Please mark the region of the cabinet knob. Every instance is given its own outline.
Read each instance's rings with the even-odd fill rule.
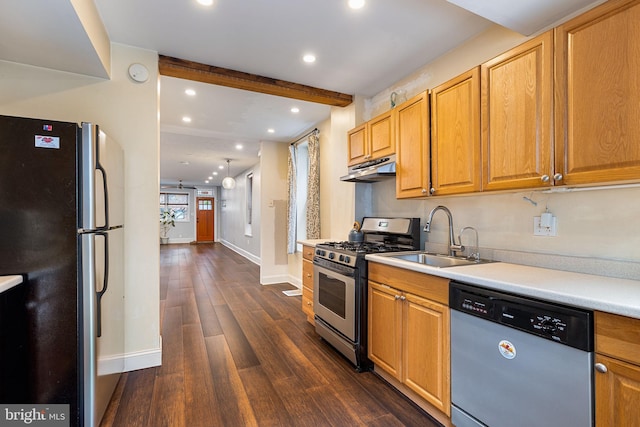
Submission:
[[[435,194],[436,190],[436,189],[432,187],[430,190],[431,195],[432,194]]]
[[[424,187],[422,190],[422,194],[426,194],[427,192],[427,191]]]
[[[406,297],[405,296],[401,296],[400,299],[401,301],[405,301],[406,299]]]
[[[399,300],[401,298],[400,295],[395,295],[394,298],[395,300]]]
[[[541,181],[547,183],[545,182],[549,182],[550,178],[548,174],[547,176],[546,174],[541,176]]]
[[[601,373],[607,373],[608,371],[607,366],[601,363],[596,363],[595,366],[596,371],[600,372]]]
[[[309,278],[310,278],[313,276],[310,274],[305,275]]]
[[[313,304],[309,301],[307,301],[307,305],[310,306]]]
[[[563,179],[563,175],[559,173],[556,173],[554,176],[554,180],[557,181],[561,181]]]

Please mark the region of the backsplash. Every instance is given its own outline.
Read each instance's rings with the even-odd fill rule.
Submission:
[[[453,215],[456,239],[462,227],[471,226],[478,230],[481,257],[507,262],[599,275],[640,280],[640,188],[636,187],[544,191],[525,191],[509,193],[488,193],[459,196],[434,197],[423,200],[399,200],[395,198],[395,180],[372,184],[357,184],[371,187],[359,193],[367,194],[366,199],[359,198],[357,203],[370,203],[370,209],[356,208],[356,212],[363,212],[368,215],[419,217],[423,226],[430,211],[438,205],[448,206]],[[448,224],[446,216],[441,211],[434,215],[431,233],[421,232],[422,247],[439,252],[445,252],[448,239]],[[557,237],[533,236],[533,218],[548,209],[557,219]],[[464,234],[462,243],[469,245],[472,234]]]

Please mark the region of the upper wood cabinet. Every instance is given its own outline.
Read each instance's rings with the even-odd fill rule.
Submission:
[[[549,187],[552,183],[552,128],[553,114],[552,107],[553,85],[553,31],[549,31],[481,65],[481,98],[483,179],[482,190],[499,190],[530,187]]]
[[[393,111],[388,111],[357,127],[348,132],[349,149],[348,165],[350,166],[370,160],[388,156],[395,153],[394,116]]]
[[[562,179],[556,182],[567,185],[640,179],[640,24],[640,0],[611,0],[573,19],[555,29],[556,72],[555,125],[555,172],[562,174]]]
[[[423,92],[400,105],[395,109],[396,119],[396,198],[403,198],[428,196],[429,180],[429,137],[428,130],[429,106],[427,92]]]
[[[480,113],[480,75],[479,66],[433,89],[431,93],[431,171],[432,187],[429,191],[435,195],[441,195],[479,191],[481,187],[481,162]]]
[[[364,123],[348,132],[348,166],[364,162],[368,154],[366,133],[367,135],[366,123]]]

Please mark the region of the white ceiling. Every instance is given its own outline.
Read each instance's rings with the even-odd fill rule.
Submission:
[[[201,6],[194,0],[4,0],[0,6],[0,59],[104,77],[104,69],[95,53],[88,52],[90,44],[72,5],[94,1],[111,41],[156,51],[160,54],[348,94],[370,97],[495,24],[445,0],[367,0],[364,9],[350,10],[346,0],[215,0],[212,7]],[[161,182],[175,184],[181,179],[185,185],[204,185],[204,180],[228,158],[232,159],[231,175],[238,174],[257,162],[259,141],[290,142],[329,117],[329,107],[322,105],[166,77],[161,77]],[[318,62],[306,65],[301,59],[304,53],[314,53]],[[183,94],[186,87],[194,88],[198,94],[190,99]],[[211,184],[217,185],[226,174],[221,172]],[[181,122],[184,114],[193,118],[190,124]],[[300,114],[291,114],[291,106],[300,107]],[[273,135],[266,132],[268,127],[275,129]],[[234,147],[239,143],[243,145],[242,151]]]
[[[203,7],[194,0],[96,0],[96,4],[112,41],[157,51],[161,54],[343,93],[372,96],[453,47],[487,28],[492,23],[443,0],[369,0],[362,10],[349,10],[346,0],[257,0],[215,0],[212,8]],[[329,117],[330,107],[262,94],[162,77],[161,84],[161,181],[169,184],[183,178],[185,185],[201,184],[225,158],[231,158],[231,173],[239,173],[257,162],[259,140],[290,142]],[[185,86],[195,87],[199,94],[194,99],[186,99],[183,92]],[[318,58],[312,66],[302,61],[302,56],[310,51]],[[185,113],[195,119],[187,126],[180,121]],[[302,110],[296,116],[289,111],[294,104]],[[235,149],[236,141],[243,142],[243,152]],[[273,128],[276,133],[268,134],[266,128]],[[226,174],[215,177],[218,183]]]

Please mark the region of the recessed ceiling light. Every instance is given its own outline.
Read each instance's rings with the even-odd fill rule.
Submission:
[[[193,89],[190,88],[185,90],[185,94],[189,96],[194,96],[196,95],[196,91]]]
[[[238,150],[242,150],[243,148],[244,147],[240,144],[238,144],[234,147]]]
[[[271,128],[270,128],[266,131],[269,133],[275,133],[275,130]]]
[[[300,109],[297,107],[292,107],[290,111],[293,113],[299,113]]]
[[[312,63],[316,61],[316,57],[312,54],[305,54],[303,57],[303,61],[307,63]]]
[[[213,4],[213,0],[197,0],[198,3],[205,6],[211,6]]]
[[[209,180],[207,180],[203,181],[207,184],[209,183]]]
[[[353,9],[359,9],[363,7],[365,3],[365,0],[349,0],[348,3],[349,7]]]
[[[184,165],[188,165],[191,164],[187,161],[180,161],[180,164]]]
[[[211,173],[213,174],[212,175],[216,176],[219,174],[217,173],[219,172],[215,171]]]
[[[209,181],[210,180],[214,178],[211,176],[208,177]]]
[[[190,117],[186,116],[185,115],[182,119],[182,121],[186,123],[189,123],[193,120]]]
[[[218,168],[221,170],[224,169],[224,165],[220,165]]]

